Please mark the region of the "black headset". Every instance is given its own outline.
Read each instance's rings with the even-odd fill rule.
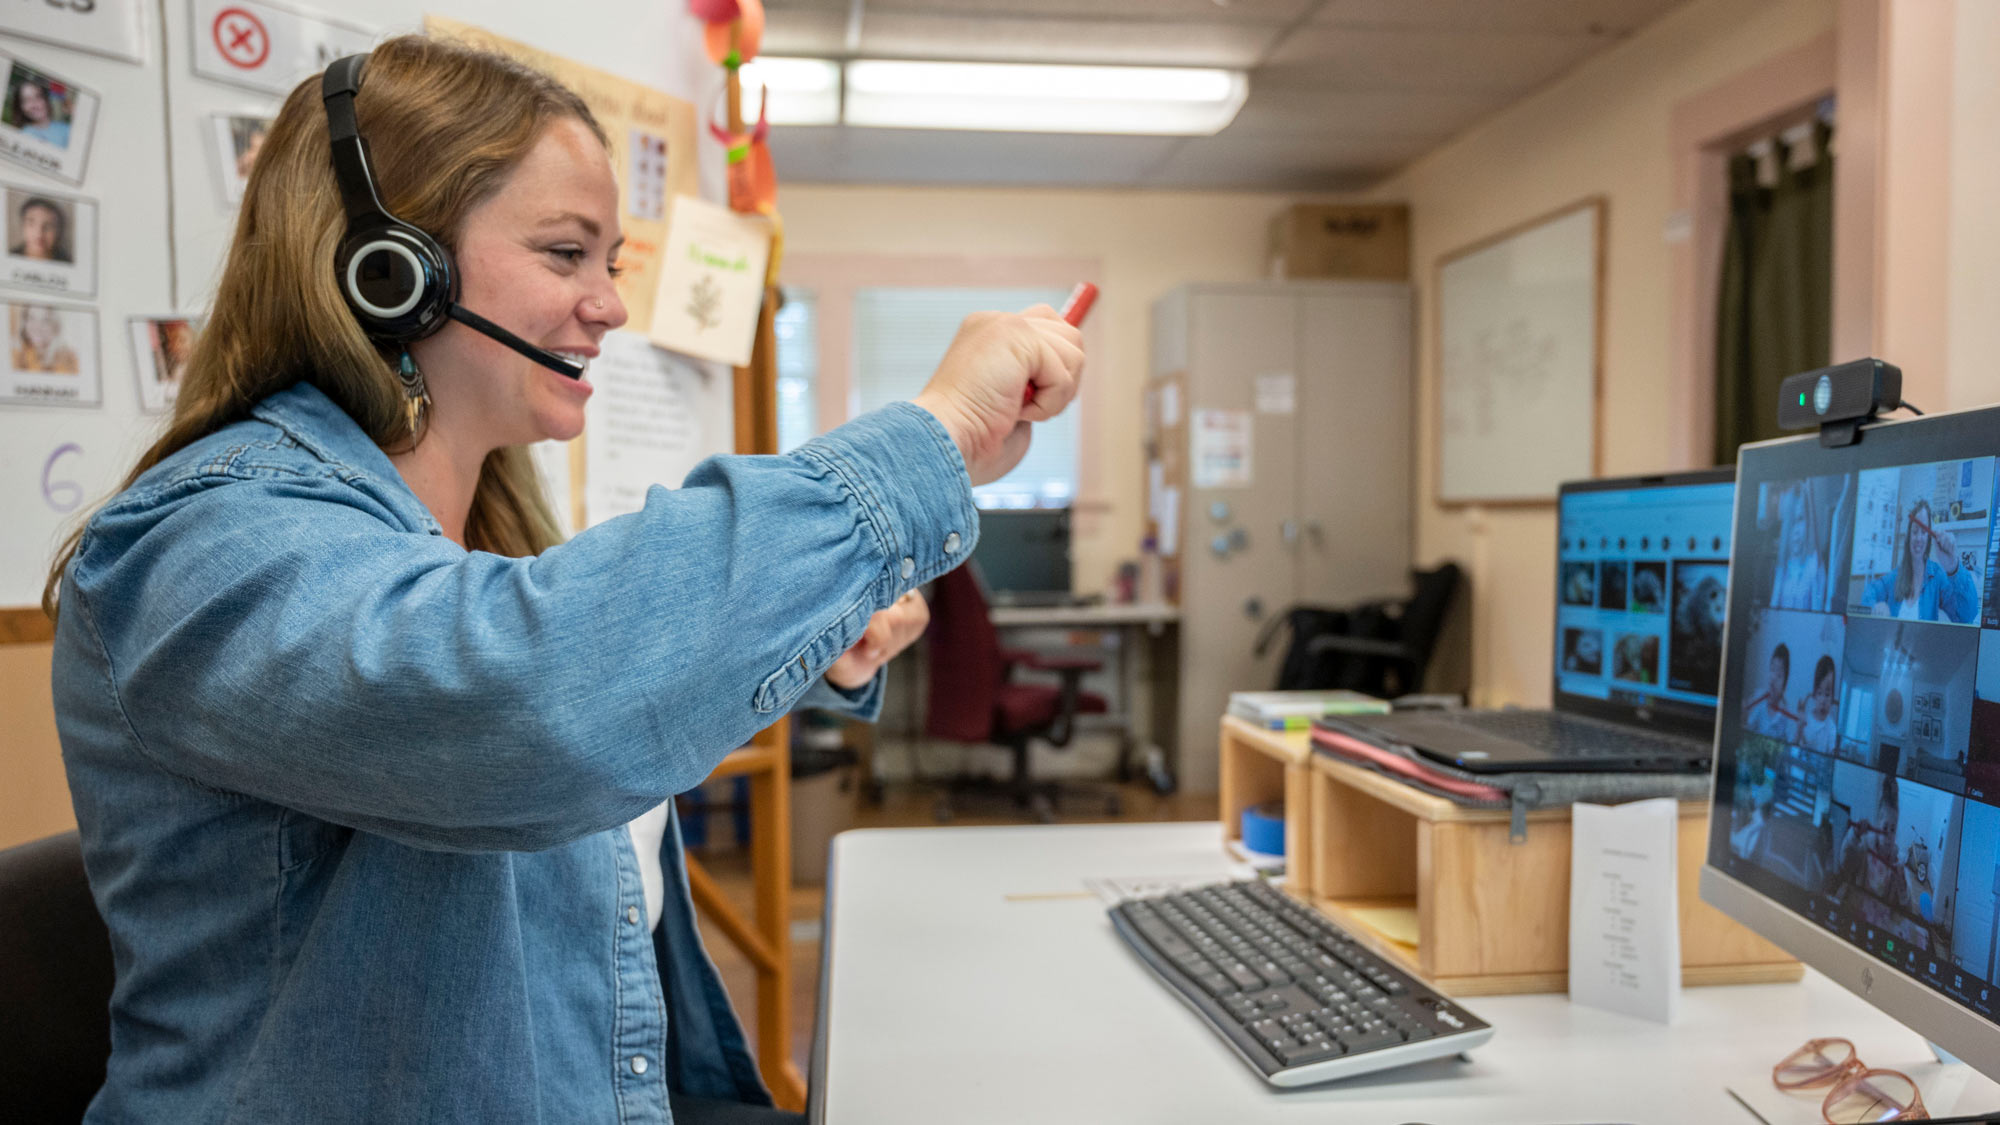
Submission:
[[[328,119],[333,169],[343,200],[348,228],[335,256],[336,278],[348,306],[367,335],[379,344],[404,345],[434,333],[454,319],[566,377],[581,378],[584,365],[528,343],[457,303],[457,278],[449,252],[430,234],[393,216],[379,199],[371,169],[368,143],[358,132],[354,107],[367,54],[339,58],[325,69],[321,89]]]

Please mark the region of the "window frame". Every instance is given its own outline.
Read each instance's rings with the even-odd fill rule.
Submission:
[[[877,287],[954,288],[1069,286],[1083,280],[1101,286],[1101,259],[1086,257],[1026,256],[941,256],[793,253],[785,255],[781,284],[814,293],[817,342],[816,398],[818,431],[825,432],[851,419],[858,411],[858,388],[854,375],[854,300],[857,290]],[[1104,451],[1095,440],[1097,396],[1084,392],[1071,408],[1077,411],[1077,477],[1072,506],[1086,509],[1101,500]],[[1093,369],[1109,370],[1101,314],[1084,322],[1084,347]]]

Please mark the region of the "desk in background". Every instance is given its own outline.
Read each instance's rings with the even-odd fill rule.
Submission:
[[[1106,715],[1078,716],[1079,730],[1115,728],[1120,735],[1117,776],[1121,782],[1131,777],[1135,754],[1142,749],[1158,749],[1166,789],[1171,787],[1171,773],[1164,773],[1177,758],[1173,723],[1175,674],[1160,675],[1161,668],[1178,662],[1173,629],[1181,619],[1179,607],[1163,603],[1099,604],[1038,607],[992,606],[989,617],[997,629],[1059,629],[1075,631],[1115,631],[1118,635],[1115,662],[1118,709]],[[1146,721],[1141,725],[1134,710],[1138,703],[1139,655],[1144,648],[1148,704]]]
[[[1495,1038],[1465,1061],[1443,1060],[1315,1088],[1281,1092],[1265,1085],[1127,951],[1084,878],[1229,875],[1217,823],[878,830],[846,833],[835,840],[811,1098],[813,1120],[828,1125],[895,1125],[899,1122],[1178,1123],[1312,1121],[1479,1123],[1512,1121],[1755,1122],[1723,1088],[1759,1075],[1809,1037],[1846,1036],[1872,1066],[1897,1067],[1930,1057],[1922,1039],[1814,972],[1799,983],[1696,988],[1683,993],[1681,1019],[1671,1027],[1573,1005],[1562,995],[1485,996],[1467,1004],[1496,1027]],[[1958,1103],[1959,1113],[2000,1107],[2000,1086],[1974,1074]]]

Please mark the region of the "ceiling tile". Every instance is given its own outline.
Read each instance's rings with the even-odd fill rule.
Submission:
[[[1604,44],[1588,37],[1526,32],[1494,32],[1379,30],[1317,25],[1299,28],[1273,55],[1268,65],[1253,74],[1253,85],[1267,77],[1282,84],[1334,86],[1381,90],[1498,90],[1523,94],[1571,68]]]
[[[866,57],[951,59],[983,61],[1085,63],[1204,66],[1248,68],[1262,58],[1279,33],[1274,27],[1224,23],[974,18],[948,15],[874,13],[864,18],[860,51]]]
[[[844,12],[800,9],[772,15],[768,18],[761,53],[775,56],[800,55],[815,57],[838,56],[844,52],[847,20]]]
[[[1423,152],[1425,143],[1412,139],[1381,136],[1346,137],[1334,135],[1318,138],[1310,146],[1295,138],[1271,137],[1230,138],[1226,135],[1188,140],[1148,178],[1147,187],[1321,191],[1351,190],[1373,183]]]
[[[1144,137],[1107,137],[989,132],[981,133],[844,127],[773,129],[771,147],[781,182],[810,182],[1113,186],[1137,184],[1171,152],[1180,138]]]
[[[1445,30],[1508,30],[1618,38],[1641,28],[1686,0],[1329,0],[1312,15],[1313,24],[1390,28],[1427,28]]]
[[[1438,142],[1459,132],[1485,116],[1507,105],[1508,95],[1479,91],[1391,91],[1313,87],[1277,88],[1253,80],[1250,98],[1223,135],[1234,137],[1281,135],[1308,136],[1318,132],[1405,134]]]

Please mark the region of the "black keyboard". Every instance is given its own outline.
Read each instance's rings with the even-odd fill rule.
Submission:
[[[1489,734],[1543,747],[1562,757],[1649,759],[1687,757],[1691,748],[1698,753],[1706,753],[1709,747],[1690,739],[1634,729],[1618,724],[1550,711],[1493,711],[1437,712],[1434,717]]]
[[[1296,1087],[1461,1053],[1490,1039],[1492,1027],[1364,946],[1318,912],[1296,902],[1260,880],[1218,884],[1120,903],[1109,911],[1114,926],[1143,962],[1270,1084]]]

